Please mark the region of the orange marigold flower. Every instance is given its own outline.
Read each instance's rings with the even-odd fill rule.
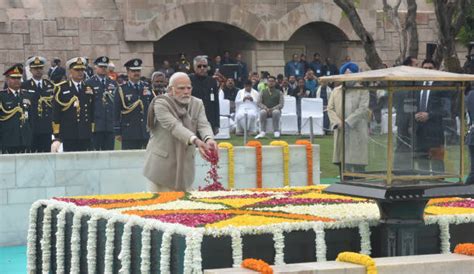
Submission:
[[[249,258],[244,260],[243,261],[241,265],[244,268],[250,269],[258,272],[264,274],[273,274],[273,270],[270,265],[265,262],[265,261],[258,259]]]
[[[474,256],[474,243],[463,243],[457,245],[454,250],[454,253],[461,254],[465,255]]]

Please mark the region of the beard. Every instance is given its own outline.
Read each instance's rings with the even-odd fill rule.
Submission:
[[[175,97],[175,100],[179,103],[184,105],[188,105],[189,104],[191,100],[191,96],[188,97],[188,96],[184,97]]]

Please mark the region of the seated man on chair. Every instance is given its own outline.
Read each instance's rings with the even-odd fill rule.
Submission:
[[[257,139],[265,137],[266,133],[266,118],[272,118],[274,134],[275,139],[280,137],[280,123],[281,111],[284,105],[284,98],[283,94],[280,90],[276,88],[276,78],[273,76],[268,76],[268,88],[263,89],[260,93],[259,98],[257,104],[260,110],[260,133],[256,136],[256,140]]]
[[[239,90],[235,98],[236,110],[236,114],[235,118],[237,126],[237,133],[242,133],[246,126],[246,130],[252,133],[256,131],[255,127],[255,123],[257,118],[257,103],[259,95],[257,91],[252,88],[252,82],[249,80],[247,80],[244,85],[244,89]],[[245,120],[245,114],[247,114],[247,123]]]

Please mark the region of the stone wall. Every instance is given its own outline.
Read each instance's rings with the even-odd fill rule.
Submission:
[[[142,170],[144,163],[144,150],[131,151],[91,152],[48,154],[34,154],[0,155],[0,246],[25,244],[27,234],[29,209],[32,203],[40,199],[47,199],[53,197],[136,192],[146,191],[146,185],[147,179],[142,176]],[[255,149],[246,147],[235,147],[235,188],[256,188],[256,170]],[[263,187],[283,187],[283,172],[282,149],[278,147],[269,147],[265,146],[263,150]],[[307,184],[306,152],[304,146],[290,146],[290,184],[294,186],[303,186]],[[203,161],[200,156],[196,156],[196,177],[193,188],[205,185],[204,179],[209,168],[208,164]],[[220,174],[223,185],[227,187],[228,179],[228,163],[226,150],[220,150]],[[313,164],[314,183],[319,183],[320,177],[319,145],[313,145]]]
[[[281,72],[289,54],[295,49],[301,49],[311,56],[318,47],[323,47],[317,51],[329,54],[339,65],[347,53],[366,70],[367,68],[364,61],[365,53],[347,18],[331,0],[311,0],[307,1],[295,0],[283,1],[267,0],[259,1],[237,0],[208,0],[198,1],[190,0],[168,1],[128,0],[73,0],[69,1],[55,0],[44,1],[38,0],[16,0],[14,1],[0,1],[0,72],[14,63],[23,62],[29,56],[39,54],[47,58],[58,57],[65,61],[74,56],[87,56],[91,59],[101,55],[108,55],[116,65],[118,72],[124,72],[123,64],[131,58],[138,57],[144,60],[144,75],[149,76],[153,69],[154,56],[161,53],[153,51],[160,40],[185,25],[202,22],[220,23],[236,28],[250,37],[244,46],[233,42],[235,51],[242,50],[251,70],[267,70],[273,73]],[[362,1],[358,9],[361,18],[368,31],[374,35],[379,52],[384,61],[391,66],[398,54],[399,35],[382,14],[380,1]],[[420,3],[417,18],[420,43],[420,60],[425,55],[425,42],[435,42],[437,38],[436,18],[433,13],[432,3]],[[326,36],[324,24],[318,27],[317,31],[326,44],[314,42],[298,45],[287,43],[298,30],[314,22],[328,24],[337,29],[345,41],[331,41],[330,34]],[[458,52],[463,62],[466,49],[460,46]],[[198,43],[196,51],[202,50]],[[164,52],[169,55],[168,47]],[[400,13],[403,15],[403,4]],[[180,44],[176,44],[177,51]]]

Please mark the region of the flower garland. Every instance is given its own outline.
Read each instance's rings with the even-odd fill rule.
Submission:
[[[305,145],[306,150],[307,166],[307,185],[310,186],[314,184],[313,179],[313,150],[311,142],[308,140],[297,140],[295,144],[300,145]]]
[[[97,247],[97,225],[99,218],[96,216],[92,216],[88,222],[87,248],[87,259],[88,273],[95,273],[96,271],[96,259],[97,253],[96,255]]]
[[[50,265],[51,259],[51,238],[49,237],[43,237],[41,241],[42,257],[42,269],[43,273],[49,273],[51,264]],[[51,229],[52,223],[51,224],[52,217],[52,213],[53,207],[49,206],[44,209],[43,224],[43,234],[46,235],[50,235],[51,233],[52,227]]]
[[[233,230],[231,233],[232,248],[233,266],[234,267],[240,266],[242,262],[243,254],[242,238],[239,230]]]
[[[81,231],[81,221],[83,213],[80,209],[74,212],[73,222],[72,226],[71,247],[71,273],[80,273],[80,253]],[[48,234],[43,234],[46,235]]]
[[[327,252],[327,248],[325,238],[324,223],[320,222],[318,222],[313,228],[315,234],[316,254],[315,258],[316,257],[317,262],[323,262],[327,260],[326,256]]]
[[[245,268],[252,270],[257,271],[263,274],[273,274],[273,270],[269,264],[262,260],[250,258],[248,258],[243,261],[241,265],[244,269]]]
[[[360,253],[366,255],[370,255],[371,253],[371,247],[370,236],[371,234],[369,224],[368,222],[362,222],[358,225],[361,242],[361,249]]]
[[[285,187],[288,187],[290,185],[289,178],[289,146],[287,142],[285,141],[273,141],[269,144],[272,146],[281,146],[283,149],[283,167],[284,177],[284,181],[283,183]]]
[[[352,252],[343,252],[338,254],[336,261],[348,262],[350,263],[362,265],[366,267],[367,274],[377,274],[377,268],[375,262],[370,256],[362,254],[360,254]]]
[[[151,229],[149,225],[145,225],[145,226],[142,231],[141,238],[141,250],[140,259],[141,257],[140,273],[150,273],[151,263],[150,259],[151,245]]]
[[[166,274],[170,273],[170,264],[171,254],[170,256],[171,248],[171,243],[173,232],[172,230],[168,230],[163,233],[162,238],[162,243],[160,249],[160,273],[162,274]]]
[[[438,222],[439,226],[440,234],[439,233],[440,239],[440,252],[443,254],[449,254],[451,245],[450,242],[450,237],[449,222],[445,219],[443,219]]]
[[[474,244],[472,243],[464,243],[456,245],[455,250],[454,248],[454,253],[459,254],[467,255],[472,256],[474,256]]]
[[[285,264],[284,259],[284,246],[285,248],[283,232],[281,229],[275,229],[273,233],[274,246],[275,252],[275,257],[274,262],[275,260],[275,265],[281,265]]]
[[[218,147],[227,149],[228,153],[228,187],[229,189],[233,189],[235,185],[235,172],[234,153],[234,149],[232,144],[228,142],[221,142],[223,143],[219,143]]]
[[[104,265],[105,267],[104,272],[107,273],[112,273],[113,271],[114,254],[114,250],[115,226],[117,219],[116,217],[113,217],[107,221],[105,234],[106,236],[105,252]]]
[[[258,141],[249,141],[246,145],[246,146],[255,147],[256,151],[256,187],[258,188],[262,188],[263,183],[262,176],[262,146],[260,142]]]
[[[118,258],[121,262],[121,268],[118,273],[126,273],[124,274],[130,273],[131,259],[131,240],[133,223],[131,222],[127,222],[124,226],[124,227],[121,244],[121,250],[118,256]]]
[[[65,256],[65,233],[66,217],[67,209],[62,209],[58,215],[57,216],[57,221],[56,242],[56,273],[65,273],[64,265],[65,261],[64,262]],[[91,273],[93,272],[88,272]]]
[[[36,233],[37,223],[37,214],[39,209],[42,205],[41,201],[37,201],[31,206],[29,214],[29,226],[27,240],[27,273],[36,273],[36,245],[37,237]]]

